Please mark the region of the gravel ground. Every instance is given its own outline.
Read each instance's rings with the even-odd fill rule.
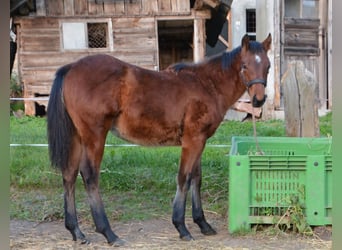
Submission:
[[[189,218],[186,222],[190,231],[195,239],[194,241],[186,242],[180,240],[177,233],[169,219],[157,219],[145,221],[138,221],[126,223],[111,223],[116,234],[126,241],[126,245],[120,248],[125,249],[146,249],[150,250],[155,249],[238,249],[242,250],[253,249],[284,249],[288,250],[295,249],[331,249],[331,228],[322,227],[316,228],[314,237],[303,237],[299,235],[281,233],[277,235],[268,233],[264,231],[242,236],[234,236],[230,234],[227,229],[227,222],[215,216],[209,216],[208,220],[219,233],[214,236],[203,236],[196,225]],[[90,224],[80,223],[81,229],[92,242],[88,245],[83,245],[78,242],[72,241],[71,235],[64,227],[63,221],[41,222],[42,223],[16,220],[11,220],[10,225],[10,249],[40,249],[44,250],[75,249],[110,249],[114,247],[107,245],[105,238],[101,235],[95,232],[93,225]]]

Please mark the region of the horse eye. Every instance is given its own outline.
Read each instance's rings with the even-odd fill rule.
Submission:
[[[267,68],[267,73],[268,73],[271,67],[270,64]]]
[[[244,62],[241,67],[243,69],[241,70],[246,70],[247,68],[247,66]]]

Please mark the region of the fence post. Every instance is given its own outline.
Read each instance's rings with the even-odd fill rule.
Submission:
[[[296,137],[318,137],[320,134],[319,130],[318,107],[318,100],[316,90],[317,82],[313,74],[304,67],[304,63],[301,61],[293,61],[288,64],[288,68],[281,80],[281,83],[283,87],[285,116],[286,130],[287,136]]]

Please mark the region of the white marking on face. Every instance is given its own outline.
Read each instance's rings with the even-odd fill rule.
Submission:
[[[261,59],[259,55],[255,55],[255,59],[258,64],[261,63]]]

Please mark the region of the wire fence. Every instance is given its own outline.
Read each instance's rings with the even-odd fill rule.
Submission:
[[[30,98],[26,97],[27,98],[12,97],[14,98],[10,98],[10,101],[48,101],[49,99],[49,97],[34,97]]]
[[[49,99],[49,97],[34,97],[30,98],[24,97],[26,98],[10,98],[10,101],[48,101]],[[12,143],[11,142],[10,147],[48,147],[48,144],[39,144],[25,143],[19,144],[21,143]],[[105,144],[105,147],[140,147],[140,145],[134,144]],[[220,148],[229,147],[232,145],[230,144],[209,144],[205,146],[207,147]]]

